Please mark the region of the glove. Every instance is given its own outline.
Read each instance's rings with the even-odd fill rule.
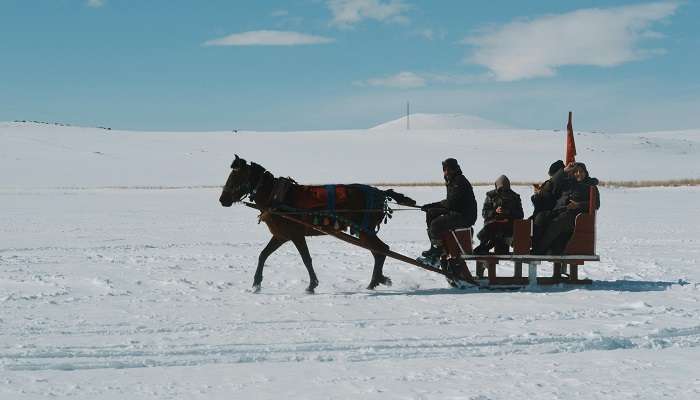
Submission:
[[[424,204],[426,205],[422,205],[420,208],[421,211],[426,212],[431,208],[432,208],[432,204]]]

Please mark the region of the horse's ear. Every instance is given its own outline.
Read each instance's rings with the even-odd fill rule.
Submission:
[[[242,167],[246,165],[246,161],[238,156],[239,155],[235,154],[235,158],[230,167],[234,169]]]

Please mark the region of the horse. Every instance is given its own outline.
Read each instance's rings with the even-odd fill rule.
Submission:
[[[380,250],[380,252],[371,251],[374,258],[374,267],[368,289],[373,290],[380,285],[391,286],[391,279],[383,274],[383,266],[386,256],[380,253],[390,248],[375,235],[382,221],[386,222],[391,216],[387,201],[392,200],[401,205],[415,206],[416,201],[392,190],[381,190],[372,186],[359,184],[314,186],[300,185],[290,178],[276,177],[262,166],[253,162],[249,163],[236,155],[219,199],[222,206],[228,207],[248,197],[261,212],[259,220],[265,223],[273,236],[260,253],[253,281],[253,292],[259,292],[262,284],[264,264],[269,256],[286,242],[291,241],[298,251],[309,275],[309,284],[305,292],[313,294],[319,283],[306,242],[306,236],[316,236],[326,234],[289,219],[284,215],[293,216],[309,224],[322,224],[327,229],[343,231],[349,228],[352,233],[359,233],[359,239],[367,248]]]

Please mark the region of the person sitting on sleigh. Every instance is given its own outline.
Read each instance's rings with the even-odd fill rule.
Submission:
[[[427,232],[431,243],[431,248],[421,254],[429,263],[439,258],[444,252],[443,244],[441,240],[442,234],[451,229],[471,227],[476,222],[477,214],[477,205],[472,186],[463,173],[456,159],[448,158],[442,162],[443,176],[445,181],[447,194],[445,199],[441,201],[424,205],[420,209],[426,213]]]
[[[571,162],[565,168],[560,170],[551,177],[558,197],[554,206],[551,217],[541,237],[534,243],[533,254],[563,254],[566,245],[574,230],[577,214],[587,212],[590,208],[590,193],[592,189],[595,193],[595,202],[593,206],[596,210],[600,208],[600,196],[597,186],[599,182],[597,178],[591,178],[585,164],[580,162]]]
[[[474,250],[474,254],[487,254],[491,248],[495,248],[495,254],[507,254],[510,246],[505,239],[513,236],[513,220],[522,219],[524,215],[520,196],[511,189],[509,180],[507,176],[501,175],[495,182],[495,189],[488,192],[483,206],[482,213],[484,220],[484,226],[477,235],[481,243]]]

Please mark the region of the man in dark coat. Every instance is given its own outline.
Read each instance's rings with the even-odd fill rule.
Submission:
[[[584,163],[571,163],[552,177],[555,193],[560,193],[552,211],[552,218],[539,241],[535,243],[534,254],[561,254],[574,230],[576,216],[580,213],[588,212],[591,187],[595,191],[596,199],[595,209],[600,209],[600,198],[597,186],[599,182],[598,179],[590,177]]]
[[[533,214],[529,219],[533,221],[533,243],[539,241],[546,226],[552,219],[552,213],[559,193],[555,193],[554,186],[551,178],[560,170],[564,169],[565,166],[562,160],[558,160],[552,163],[548,171],[549,179],[541,184],[532,185],[535,193],[530,197],[534,208]]]
[[[428,228],[428,233],[431,243],[431,248],[421,254],[428,259],[434,259],[443,254],[442,234],[448,230],[460,227],[470,227],[476,222],[477,214],[477,205],[471,184],[463,174],[457,160],[448,157],[442,164],[447,194],[445,199],[441,201],[424,205],[420,209],[426,212],[426,221]]]
[[[484,219],[484,226],[477,235],[481,243],[474,250],[474,254],[487,254],[490,249],[495,247],[496,254],[503,254],[508,252],[508,245],[505,238],[512,237],[513,233],[513,220],[518,219],[522,219],[524,215],[520,196],[511,189],[509,180],[505,175],[501,175],[495,182],[495,189],[487,192],[485,201],[482,210],[482,215]]]

